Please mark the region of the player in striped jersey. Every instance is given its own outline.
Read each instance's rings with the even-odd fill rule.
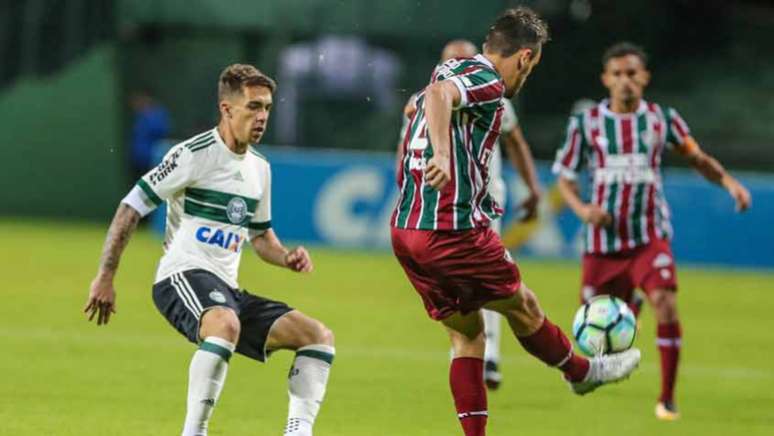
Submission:
[[[635,349],[620,354],[587,359],[575,354],[567,337],[545,317],[535,295],[521,280],[517,266],[489,224],[502,212],[488,192],[489,160],[500,131],[504,97],[512,98],[540,59],[542,46],[548,39],[546,24],[529,8],[515,8],[507,11],[498,18],[487,34],[483,55],[465,59],[450,59],[437,68],[431,82],[416,98],[417,107],[404,140],[404,154],[399,175],[401,194],[393,217],[391,234],[394,252],[409,279],[421,298],[430,317],[441,322],[448,332],[454,353],[450,369],[450,383],[459,419],[466,436],[484,435],[488,413],[483,373],[484,339],[481,308],[494,310],[505,316],[515,336],[526,350],[547,364],[561,369],[575,393],[585,394],[605,383],[617,381],[629,375],[639,363],[639,351]]]
[[[678,419],[674,395],[681,340],[681,330],[676,305],[677,280],[669,241],[672,235],[669,209],[664,195],[660,168],[664,149],[671,149],[682,155],[707,179],[726,188],[736,203],[737,210],[743,211],[751,205],[750,194],[740,183],[725,171],[718,161],[702,151],[690,134],[688,127],[675,109],[643,100],[643,92],[650,79],[646,55],[641,48],[629,43],[618,43],[609,48],[603,56],[602,84],[609,90],[610,98],[570,118],[565,144],[559,149],[553,169],[559,176],[559,187],[567,203],[585,224],[581,300],[586,300],[597,294],[613,294],[631,303],[635,287],[643,289],[658,321],[657,340],[661,358],[661,393],[656,406],[656,417],[666,420]],[[576,182],[578,172],[584,168],[588,169],[591,183],[591,198],[587,204],[580,199]]]
[[[271,176],[269,163],[254,147],[264,134],[276,83],[252,66],[236,64],[226,68],[220,76],[218,91],[221,118],[218,126],[173,147],[158,166],[143,176],[120,204],[109,230],[97,276],[92,283],[85,311],[91,320],[96,316],[98,325],[107,324],[115,310],[115,294],[113,282],[121,254],[139,220],[164,201],[168,204],[166,238],[153,289],[154,304],[170,324],[190,341],[199,345],[190,362],[187,410],[182,436],[206,435],[209,420],[225,381],[230,357],[236,352],[263,363],[274,350],[287,349],[297,352],[289,376],[289,410],[285,435],[311,436],[313,424],[324,396],[328,375],[334,357],[333,334],[323,324],[282,303],[257,296],[239,288],[237,275],[243,243],[248,241],[263,261],[298,272],[310,272],[314,266],[304,247],[289,249],[284,247],[271,228]]]
[[[522,213],[521,221],[531,220],[536,216],[540,195],[540,189],[531,152],[520,126],[513,104],[507,99],[503,99],[504,109],[500,132],[502,137],[495,144],[489,166],[490,179],[488,189],[496,202],[504,209],[507,200],[506,183],[502,174],[502,152],[500,146],[501,142],[505,144],[506,153],[527,187],[529,194],[522,202],[519,208]],[[488,389],[496,390],[502,382],[502,375],[499,368],[501,331],[501,317],[496,311],[484,310],[483,315],[485,337],[484,378]],[[439,66],[451,58],[472,58],[479,52],[471,41],[464,40],[452,40],[443,47]],[[409,126],[410,119],[416,111],[416,93],[409,98],[404,108],[404,119],[399,138],[404,138]],[[399,141],[397,149],[398,163],[402,162],[403,152],[403,141]],[[494,231],[501,234],[501,220],[494,220],[491,225]]]

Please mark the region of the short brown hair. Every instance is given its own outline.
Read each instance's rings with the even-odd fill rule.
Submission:
[[[484,46],[486,51],[495,52],[505,57],[511,56],[523,48],[530,48],[536,51],[549,40],[548,25],[534,11],[527,7],[522,6],[515,8],[509,9],[501,14],[490,28]]]
[[[269,88],[273,94],[276,88],[276,82],[268,76],[264,74],[254,66],[245,64],[233,64],[226,67],[222,72],[219,78],[218,89],[218,96],[220,100],[229,95],[240,93],[245,86],[263,86]]]
[[[626,41],[619,42],[609,47],[604,53],[602,57],[602,66],[604,71],[610,59],[622,57],[628,55],[635,55],[640,59],[644,67],[647,67],[648,59],[648,55],[642,47]]]

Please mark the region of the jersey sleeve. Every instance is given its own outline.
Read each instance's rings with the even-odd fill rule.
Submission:
[[[515,129],[518,125],[518,118],[514,107],[510,100],[506,99],[503,99],[504,110],[502,118],[501,127],[501,134],[509,133]]]
[[[468,73],[463,72],[452,76],[447,79],[453,82],[459,90],[461,97],[459,104],[454,109],[460,109],[474,106],[478,106],[497,102],[503,97],[505,89],[503,82],[497,74],[492,71],[482,68],[471,67],[474,69]]]
[[[140,178],[128,195],[122,201],[136,210],[143,216],[147,215],[163,202],[188,185],[194,180],[195,168],[193,157],[193,152],[182,144],[172,148],[165,156],[161,163]]]
[[[271,170],[268,164],[264,176],[264,187],[262,197],[259,201],[254,214],[251,220],[248,224],[249,236],[251,239],[262,234],[267,230],[271,228]]]
[[[582,168],[587,145],[583,134],[581,120],[579,116],[572,116],[569,121],[565,139],[562,145],[558,151],[552,169],[553,173],[570,180],[576,180],[578,174]]]
[[[667,132],[666,139],[667,147],[675,149],[679,151],[685,146],[687,140],[690,136],[690,129],[684,120],[674,108],[667,108],[666,112]]]

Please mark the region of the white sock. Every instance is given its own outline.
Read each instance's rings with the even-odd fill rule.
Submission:
[[[498,362],[500,361],[500,348],[501,326],[501,315],[495,311],[483,310],[483,316],[484,322],[486,343],[484,360]]]
[[[312,428],[325,394],[330,369],[335,353],[334,347],[320,344],[316,344],[298,348],[295,359],[289,373],[289,398],[288,419],[284,434],[296,436],[312,436]]]
[[[235,349],[235,345],[224,339],[210,336],[204,339],[199,348],[194,354],[189,369],[189,382],[187,406],[187,412],[182,436],[206,436],[209,419],[221,392],[228,371],[228,361]]]

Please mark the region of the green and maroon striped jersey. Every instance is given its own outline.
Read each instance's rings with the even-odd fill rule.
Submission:
[[[664,195],[660,167],[664,148],[682,147],[689,134],[689,127],[674,109],[643,101],[635,112],[627,114],[614,113],[608,109],[609,102],[605,100],[595,106],[570,117],[564,145],[558,150],[553,169],[554,173],[574,181],[579,171],[585,168],[589,169],[591,202],[605,209],[613,218],[613,224],[607,228],[586,224],[584,238],[584,248],[586,253],[611,253],[624,251],[647,243],[655,238],[670,239],[672,234],[669,208]]]
[[[427,131],[424,91],[418,93],[416,102],[417,110],[411,119],[403,140],[403,158],[399,168],[397,178],[400,189],[400,196],[392,218],[392,226],[398,228],[428,230],[457,230],[488,226],[491,221],[502,214],[502,210],[488,192],[489,172],[489,161],[500,132],[503,111],[504,83],[492,64],[482,54],[471,58],[453,58],[435,68],[430,84],[443,80],[449,80],[457,86],[461,95],[461,102],[452,111],[449,128],[451,181],[441,190],[436,190],[425,183],[424,172],[427,163],[434,154]]]

